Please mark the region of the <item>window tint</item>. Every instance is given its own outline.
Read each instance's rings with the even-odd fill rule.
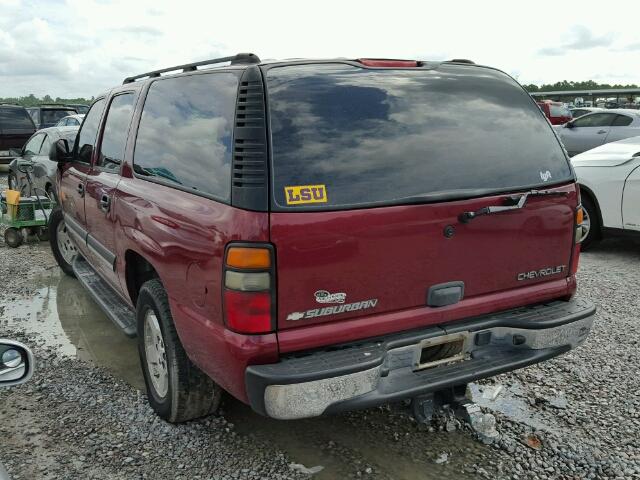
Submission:
[[[26,110],[21,108],[0,108],[0,128],[9,129],[28,129],[33,130],[34,126],[32,121]]]
[[[615,114],[605,113],[596,113],[594,114],[586,115],[580,118],[573,122],[574,126],[579,127],[595,127],[610,126],[613,120],[614,120]]]
[[[631,124],[633,120],[632,118],[625,115],[617,115],[612,124],[612,126],[627,126]]]
[[[26,156],[26,154],[35,155],[39,153],[45,134],[36,134],[28,140],[24,148],[24,152]]]
[[[86,116],[85,121],[78,135],[77,150],[77,160],[86,163],[90,163],[99,125],[102,112],[104,108],[105,99],[102,99],[95,102]]]
[[[45,135],[45,138],[43,143],[40,149],[40,155],[48,155],[52,142],[51,136],[49,135]]]
[[[514,81],[502,73],[487,69],[443,65],[436,70],[414,69],[364,69],[341,64],[275,67],[268,71],[267,82],[272,139],[272,165],[275,201],[286,208],[285,187],[290,193],[295,186],[316,186],[324,192],[323,199],[314,208],[340,207],[405,202],[408,197],[435,194],[464,196],[478,190],[503,191],[519,187],[540,186],[546,179],[550,183],[570,180],[571,172],[567,160],[549,124],[526,92]]]
[[[196,190],[222,200],[230,199],[230,173],[234,114],[238,80],[233,72],[196,75],[158,80],[151,85],[145,102],[136,140],[134,160],[134,172],[139,175],[178,185],[185,189]]]
[[[129,128],[133,112],[134,98],[134,94],[129,93],[115,96],[110,105],[107,115],[101,146],[100,156],[96,163],[97,166],[103,167],[109,169],[117,169],[123,160]]]

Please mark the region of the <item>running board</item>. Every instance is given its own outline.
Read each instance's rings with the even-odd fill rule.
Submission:
[[[76,255],[72,264],[73,270],[77,278],[83,286],[90,294],[108,317],[129,337],[134,337],[137,335],[136,318],[135,313],[121,298],[108,283],[104,281],[94,269],[89,264],[86,260],[79,255]]]

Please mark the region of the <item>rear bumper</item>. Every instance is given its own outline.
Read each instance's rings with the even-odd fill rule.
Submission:
[[[337,345],[322,350],[302,352],[283,357],[279,363],[247,367],[245,377],[248,397],[253,410],[277,419],[291,419],[317,416],[322,414],[369,407],[416,396],[481,379],[541,362],[566,352],[582,343],[591,329],[596,307],[585,299],[574,299],[568,302],[555,301],[497,313],[418,331],[405,332],[345,345]],[[468,332],[468,360],[421,370],[414,370],[414,357],[422,340],[460,332]]]

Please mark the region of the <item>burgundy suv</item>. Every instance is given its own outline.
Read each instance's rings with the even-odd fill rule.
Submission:
[[[590,302],[575,297],[581,223],[580,195],[567,157],[537,105],[518,83],[501,71],[460,61],[436,62],[397,60],[301,60],[265,63],[250,53],[170,68],[125,79],[123,84],[98,97],[85,117],[71,152],[63,139],[53,146],[50,157],[59,162],[61,208],[51,217],[52,250],[64,272],[77,277],[113,321],[129,335],[137,335],[149,400],[158,415],[174,423],[215,412],[224,389],[262,414],[281,419],[309,417],[427,395],[556,357],[579,345],[589,334],[595,309]],[[228,65],[201,69],[224,61]]]

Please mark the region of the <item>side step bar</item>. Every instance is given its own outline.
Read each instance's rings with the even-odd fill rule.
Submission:
[[[91,295],[107,316],[115,324],[129,337],[135,337],[137,332],[135,312],[127,305],[108,283],[104,281],[94,269],[89,264],[86,260],[77,254],[72,265],[73,270],[77,278],[83,286]]]

